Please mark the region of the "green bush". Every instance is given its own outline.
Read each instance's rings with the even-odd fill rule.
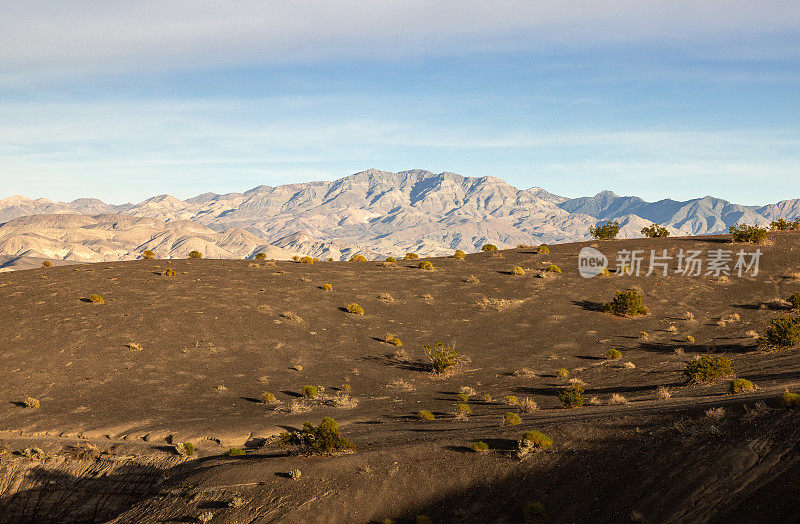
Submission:
[[[525,521],[533,521],[542,518],[546,518],[547,514],[543,505],[537,501],[526,506],[523,511],[523,517]]]
[[[318,394],[318,389],[316,386],[310,385],[305,385],[303,388],[303,396],[307,398],[311,399],[315,398]]]
[[[328,283],[326,283],[319,287],[324,291],[332,291],[333,289],[332,285]]]
[[[231,457],[243,456],[247,454],[244,450],[237,448],[231,448],[226,452],[226,456]]]
[[[743,392],[749,392],[754,390],[755,388],[754,384],[750,381],[742,378],[738,378],[731,381],[729,385],[729,392],[736,394]]]
[[[434,346],[427,345],[423,345],[422,348],[425,355],[431,362],[432,371],[437,374],[444,374],[460,365],[465,364],[469,359],[464,356],[459,354],[453,347],[446,345],[439,340]]]
[[[559,274],[563,272],[562,271],[559,266],[558,266],[554,264],[550,264],[547,268],[546,271]]]
[[[294,445],[299,447],[301,451],[315,453],[331,453],[334,451],[355,450],[354,444],[342,437],[337,423],[331,418],[325,417],[317,427],[313,425],[308,421],[304,422],[303,429],[297,432],[281,434],[281,443],[285,445]]]
[[[582,407],[584,403],[584,399],[582,395],[584,391],[583,387],[578,383],[573,383],[559,391],[558,396],[559,400],[561,401],[564,408],[573,408]]]
[[[617,292],[613,300],[610,302],[603,304],[603,310],[621,316],[632,316],[645,315],[649,314],[649,310],[643,305],[641,296],[637,290],[633,289],[626,290]]]
[[[40,406],[40,401],[37,399],[29,396],[28,395],[23,402],[25,408],[32,409],[38,409]]]
[[[787,391],[782,395],[781,402],[784,407],[800,409],[800,394],[799,394]]]
[[[195,454],[196,450],[194,444],[190,442],[185,442],[183,443],[182,444],[183,448],[187,456],[192,456]]]
[[[654,223],[650,225],[652,226],[642,228],[641,233],[647,237],[652,238],[670,237],[668,229]]]
[[[384,337],[384,341],[390,344],[392,344],[399,347],[403,345],[401,340],[393,334],[389,332],[387,332]]]
[[[570,373],[568,369],[564,368],[561,368],[556,371],[556,376],[560,378],[565,378],[569,377]]]
[[[762,339],[763,343],[774,346],[781,347],[792,347],[800,345],[800,317],[795,317],[783,316],[764,323],[765,329]]]
[[[169,276],[167,277],[175,276],[176,272],[170,267],[169,267],[165,269],[163,273],[163,276]]]
[[[421,420],[430,421],[431,421],[435,420],[435,416],[431,411],[427,410],[420,410],[417,414],[417,418]]]
[[[151,250],[144,250],[142,254],[142,258],[148,260],[156,259],[155,258],[155,253]]]
[[[776,221],[772,221],[770,227],[774,230],[795,230],[800,229],[800,218],[789,221],[782,218]]]
[[[464,393],[460,393],[456,396],[463,402],[468,402],[470,398],[470,397],[468,394]]]
[[[551,438],[539,431],[533,430],[534,431],[529,431],[523,434],[522,440],[527,441],[531,444],[533,448],[544,450],[548,449],[552,446],[553,442]]]
[[[512,274],[518,276],[524,276],[525,272],[523,268],[518,266],[514,266],[511,271]]]
[[[486,252],[494,252],[498,251],[498,249],[496,245],[492,244],[486,244],[481,247],[481,251]]]
[[[466,255],[464,251],[459,249],[457,249],[452,257],[459,260],[464,260]]]
[[[518,414],[511,412],[506,412],[503,417],[503,426],[513,426],[521,424],[522,420]]]
[[[732,242],[743,243],[750,243],[761,244],[767,239],[767,229],[752,225],[740,224],[738,225],[729,227]]]
[[[390,263],[396,263],[397,261],[395,257],[391,257],[391,256],[386,258],[385,262]]]
[[[709,356],[704,356],[686,364],[685,374],[692,380],[698,382],[705,382],[733,375],[733,372],[730,359],[719,356],[715,357]]]
[[[203,255],[198,251],[194,250],[189,253],[189,257],[192,258],[197,259],[201,259]]]
[[[608,240],[615,239],[619,232],[620,228],[619,223],[615,221],[608,221],[604,226],[591,226],[589,230],[591,236],[596,239],[601,240]]]
[[[309,264],[313,264],[314,262],[314,258],[309,256],[302,256],[299,261],[300,263]]]
[[[350,258],[351,263],[352,262],[362,262],[366,261],[366,259],[363,255],[357,254]]]
[[[265,260],[266,258],[266,254],[261,252],[260,252],[255,255],[255,259],[261,261]]]
[[[794,310],[800,309],[800,292],[797,292],[790,296],[789,301],[791,304],[792,309],[796,309]]]
[[[365,313],[363,307],[362,307],[356,303],[351,303],[353,304],[348,305],[346,309],[350,313],[358,315],[364,315]]]
[[[418,268],[421,269],[427,270],[431,270],[433,269],[433,265],[430,261],[424,260],[425,261],[420,261],[418,264]]]
[[[605,354],[605,358],[612,360],[618,360],[622,358],[622,353],[618,350],[614,348],[610,348]]]
[[[270,392],[263,392],[261,396],[261,401],[266,404],[271,404],[276,402],[276,398],[274,394]]]
[[[414,260],[419,258],[419,255],[415,253],[411,252],[405,253],[404,260]]]
[[[504,398],[505,403],[509,405],[518,405],[519,401],[517,397],[513,395],[509,395]]]
[[[482,441],[477,441],[473,443],[472,447],[475,452],[480,453],[485,453],[489,451],[489,445]]]
[[[549,247],[543,244],[543,245],[538,246],[537,251],[538,254],[549,254],[550,252]]]

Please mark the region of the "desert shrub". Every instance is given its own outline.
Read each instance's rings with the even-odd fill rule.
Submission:
[[[248,503],[247,502],[243,497],[239,495],[235,495],[228,503],[228,507],[235,508],[239,508],[244,506]]]
[[[531,398],[526,397],[519,402],[519,411],[523,413],[531,413],[537,411],[539,408],[537,403]]]
[[[99,295],[97,294],[93,294],[88,297],[88,301],[92,303],[99,304],[104,304],[105,302],[103,298]]]
[[[351,303],[353,304],[348,305],[346,309],[350,313],[358,315],[364,315],[364,311],[363,307],[362,307],[356,303]]]
[[[266,259],[266,255],[267,254],[260,252],[256,254],[254,258],[257,260],[262,261]]]
[[[352,262],[362,262],[366,261],[366,259],[363,255],[357,254],[350,258],[351,263]]]
[[[417,418],[420,420],[431,421],[435,420],[435,416],[431,411],[427,410],[420,410],[417,414]]]
[[[460,393],[456,396],[463,402],[468,402],[470,397],[468,394],[464,393]]]
[[[769,345],[781,347],[792,347],[800,345],[800,317],[795,317],[783,316],[764,323],[765,328],[762,340]]]
[[[460,260],[464,260],[466,255],[464,251],[459,249],[457,249],[453,255],[452,258]]]
[[[414,260],[419,258],[419,255],[415,253],[411,252],[407,252],[404,257],[404,260]]]
[[[715,357],[709,356],[704,356],[689,363],[688,362],[684,373],[692,380],[698,382],[705,382],[733,375],[730,359],[719,356]]]
[[[386,263],[396,263],[397,261],[395,257],[390,257],[392,256],[388,257],[385,260]]]
[[[556,273],[562,273],[562,271],[559,266],[558,266],[554,264],[550,264],[546,269],[547,272]]]
[[[518,266],[514,266],[511,271],[512,274],[518,276],[524,276],[525,272],[523,268]]]
[[[36,409],[40,407],[40,402],[39,400],[29,396],[28,395],[23,402],[25,408],[34,409]]]
[[[543,245],[538,246],[537,251],[538,254],[549,254],[550,252],[549,247],[543,244]]]
[[[731,381],[729,387],[730,392],[735,394],[737,393],[753,391],[755,387],[751,381],[742,378],[738,378]]]
[[[800,394],[794,393],[788,392],[790,391],[785,391],[781,398],[781,402],[782,406],[790,408],[800,408]]]
[[[656,395],[657,399],[662,400],[666,400],[670,398],[671,398],[672,394],[668,387],[667,387],[663,385],[659,385],[656,391]]]
[[[466,419],[472,411],[471,407],[467,404],[461,403],[456,405],[455,411],[455,415],[457,419],[462,420]]]
[[[565,378],[569,377],[570,373],[568,369],[564,368],[561,368],[556,371],[556,376],[560,378]]]
[[[693,344],[695,343],[695,339],[693,336],[689,335],[686,338],[686,339],[689,344]]]
[[[163,276],[169,276],[167,277],[175,276],[175,270],[169,267],[165,269],[163,273]]]
[[[622,357],[622,353],[618,350],[614,348],[610,348],[605,354],[605,358],[612,360],[620,360]]]
[[[503,417],[503,426],[513,426],[521,424],[522,420],[518,414],[511,412],[506,412]]]
[[[598,240],[608,240],[615,239],[619,232],[620,228],[619,223],[615,221],[609,221],[604,225],[592,226],[589,228],[589,232],[592,237]]]
[[[564,408],[575,408],[583,406],[584,402],[583,394],[584,390],[583,386],[577,383],[573,383],[559,391],[558,396],[559,400],[561,401]]]
[[[299,447],[301,451],[315,453],[331,453],[334,451],[356,450],[354,444],[345,438],[341,436],[338,425],[333,418],[325,417],[318,426],[315,426],[308,421],[304,422],[303,429],[297,432],[287,433],[281,434],[281,443],[285,445],[294,445]]]
[[[193,443],[189,442],[184,442],[177,445],[176,448],[180,455],[192,456],[196,453],[196,449]]]
[[[194,250],[189,253],[189,257],[191,258],[198,259],[202,258],[203,254],[198,251]]]
[[[274,394],[270,392],[263,392],[261,396],[261,401],[266,404],[276,403],[276,398]]]
[[[517,397],[513,395],[509,395],[504,398],[505,403],[509,405],[518,405],[519,401]]]
[[[482,441],[477,441],[472,444],[472,448],[475,452],[480,453],[485,453],[489,451],[489,445]]]
[[[142,252],[142,258],[146,260],[150,260],[155,259],[155,253],[151,250],[146,250]]]
[[[481,247],[481,251],[486,252],[494,252],[498,251],[498,249],[496,245],[492,244],[486,244]]]
[[[312,257],[308,256],[304,256],[300,258],[299,262],[301,263],[308,264],[312,264],[314,263],[314,259]]]
[[[536,520],[540,518],[546,518],[547,515],[543,504],[538,502],[534,502],[527,505],[523,510],[523,519],[526,521],[531,521]]]
[[[610,398],[610,404],[614,405],[618,405],[627,404],[627,399],[622,395],[618,393],[613,393],[611,397]]]
[[[319,287],[324,291],[332,291],[333,289],[332,285],[328,283],[326,283]]]
[[[533,430],[524,433],[522,437],[522,441],[526,441],[530,443],[534,449],[539,449],[544,450],[548,449],[552,446],[553,442],[551,438],[539,431]]]
[[[800,309],[800,292],[797,292],[790,296],[789,301],[791,305],[792,309]]]
[[[492,395],[488,393],[486,393],[482,395],[481,400],[486,403],[489,403],[493,401]]]
[[[44,261],[43,261],[41,265],[43,268],[47,268],[52,267],[52,262],[46,260]]]
[[[439,375],[444,374],[457,367],[468,362],[468,358],[458,353],[453,347],[446,345],[443,342],[439,341],[433,346],[423,344],[422,349],[425,355],[431,362],[432,371]]]
[[[243,450],[238,448],[231,448],[226,452],[226,456],[231,457],[243,456],[247,453]]]
[[[197,521],[202,524],[206,524],[212,520],[214,516],[213,512],[209,510],[208,510],[201,512],[197,517]]]
[[[795,230],[800,229],[800,218],[789,221],[782,218],[776,221],[772,221],[770,225],[771,229],[776,230]]]
[[[469,283],[478,284],[481,282],[480,281],[477,277],[473,275],[470,275],[464,279],[464,282]]]
[[[388,332],[387,332],[384,337],[384,341],[390,344],[392,344],[399,347],[403,345],[401,340],[393,334]]]
[[[610,302],[603,304],[603,310],[621,316],[628,316],[647,315],[650,311],[643,305],[641,295],[636,289],[628,289],[626,290],[617,292],[613,300]]]
[[[303,396],[307,398],[311,399],[315,398],[318,394],[318,389],[316,386],[310,385],[307,385],[303,386]]]
[[[289,476],[292,480],[296,480],[295,481],[300,479],[302,475],[302,473],[300,469],[294,469],[289,472]]]
[[[426,261],[420,261],[418,264],[418,268],[421,269],[427,270],[431,270],[433,269],[433,265],[430,261],[424,260]]]
[[[293,255],[292,258],[293,261],[298,262],[300,260],[300,256],[298,255]]]
[[[668,229],[654,223],[650,225],[652,226],[642,228],[641,233],[647,237],[652,238],[670,237]]]
[[[761,244],[767,239],[767,229],[752,225],[740,224],[738,225],[729,227],[732,242],[736,242]]]

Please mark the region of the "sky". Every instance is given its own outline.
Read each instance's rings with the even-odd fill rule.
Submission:
[[[30,1],[5,4],[0,27],[0,198],[17,194],[65,201],[92,196],[113,203],[136,202],[164,192],[184,199],[205,192],[240,192],[256,186],[336,179],[365,169],[449,171],[472,177],[496,176],[523,190],[536,185],[566,197],[587,196],[606,189],[651,200],[717,196],[740,204],[759,205],[800,196],[800,2],[735,0],[447,1],[201,1]]]

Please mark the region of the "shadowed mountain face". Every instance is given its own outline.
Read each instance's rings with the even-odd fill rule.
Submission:
[[[569,199],[549,193],[538,186],[522,191],[494,177],[470,178],[447,172],[436,174],[419,169],[397,173],[368,170],[331,182],[314,182],[273,187],[259,186],[243,193],[216,194],[206,193],[184,201],[169,195],[158,195],[137,204],[110,205],[89,197],[65,203],[14,196],[0,201],[0,256],[85,261],[133,259],[145,249],[153,249],[159,257],[183,257],[194,249],[216,258],[242,258],[265,252],[269,257],[284,258],[297,254],[344,260],[359,252],[371,258],[414,251],[425,255],[445,255],[456,249],[475,251],[488,241],[504,248],[520,244],[557,243],[587,239],[589,227],[612,218],[622,223],[621,238],[639,237],[641,228],[655,221],[679,235],[718,233],[741,221],[763,225],[774,219],[800,217],[800,200],[793,199],[762,207],[744,206],[711,197],[682,202],[667,200],[651,203],[636,197],[620,197],[607,190],[592,197]]]

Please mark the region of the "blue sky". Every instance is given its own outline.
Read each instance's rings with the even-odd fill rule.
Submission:
[[[7,9],[0,21],[0,129],[0,198],[15,194],[64,200],[91,195],[117,204],[167,192],[183,199],[203,192],[243,191],[254,186],[337,178],[369,168],[393,171],[416,168],[478,176],[497,176],[520,188],[536,186],[574,198],[607,189],[652,200],[664,198],[685,199],[712,194],[743,204],[762,204],[800,196],[800,3],[793,1],[760,2],[725,0],[653,2],[648,0],[497,2],[354,1],[350,2],[198,2],[163,0],[159,2],[20,2]]]

